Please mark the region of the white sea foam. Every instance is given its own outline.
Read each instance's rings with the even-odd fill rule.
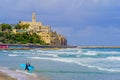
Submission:
[[[35,51],[41,53],[45,51],[39,50]]]
[[[107,52],[99,52],[102,54],[120,54],[120,52],[114,51],[111,51]]]
[[[120,70],[116,69],[112,69],[111,67],[111,69],[98,66],[95,66],[91,64],[92,65],[85,63],[80,62],[82,61],[81,59],[81,61],[77,59],[71,58],[65,59],[67,58],[50,58],[36,57],[29,57],[27,58],[36,59],[42,59],[54,61],[57,61],[69,63],[74,63],[78,65],[84,66],[90,68],[92,68],[102,71],[115,72],[120,72]],[[84,61],[84,60],[83,59],[83,61]],[[89,61],[88,60],[88,62],[89,62]],[[91,62],[91,61],[90,60],[90,62]]]
[[[13,51],[13,53],[19,53],[19,51]]]
[[[89,50],[85,50],[85,51],[89,51],[88,52],[84,52],[84,51],[84,49],[72,48],[74,49],[69,48],[68,49],[64,49],[53,51],[41,51],[45,53],[45,52],[48,53],[53,53],[60,54],[64,53],[69,54],[81,54],[85,53],[87,55],[91,55],[104,54],[120,54],[120,52],[118,51],[93,51],[95,50],[91,51],[91,49]]]
[[[34,73],[30,73],[26,71],[18,70],[15,71],[21,73],[22,73],[32,76],[36,76],[36,74]]]
[[[87,55],[92,55],[105,54],[120,54],[120,52],[114,51],[107,52],[99,51],[89,51],[87,52],[82,53],[80,54]]]
[[[98,54],[98,52],[94,51],[89,51],[85,53],[83,53],[81,54],[88,55],[93,55],[93,56]]]
[[[46,54],[50,55],[48,54],[52,55],[52,54],[56,55],[60,55],[64,54],[62,55],[66,54],[70,55],[69,54],[71,55],[72,54],[76,55],[74,54],[81,54],[77,52],[66,52],[62,51],[64,52],[59,51],[61,52],[57,51],[49,51],[39,52],[38,50],[37,54],[42,54],[45,55],[43,54],[47,55]]]
[[[26,52],[22,51],[24,52],[18,52],[21,53],[28,54],[32,52]]]
[[[120,61],[120,57],[107,57],[108,60],[114,60],[117,61],[115,60]]]
[[[72,58],[67,59],[63,58],[51,58],[39,57],[29,57],[27,58],[36,59],[41,59],[54,61],[67,62],[72,63],[74,62],[70,59]]]
[[[87,67],[97,69],[101,71],[105,71],[112,72],[120,72],[120,70],[118,68],[117,70],[115,69],[103,68],[104,67],[95,66],[84,64],[78,62],[77,64]]]
[[[38,55],[37,57],[33,56],[32,57],[28,57],[26,58],[37,59],[42,59],[46,60],[57,61],[69,63],[74,63],[78,65],[84,66],[89,68],[93,68],[101,71],[118,72],[120,72],[120,70],[116,68],[110,64],[110,68],[109,65],[105,65],[106,63],[110,63],[110,60],[119,61],[120,61],[120,57],[114,57],[116,56],[110,57],[106,57],[108,58],[104,57],[106,58],[99,56],[102,58],[95,58],[89,57],[89,59],[85,57],[83,58],[80,56],[84,55],[93,56],[97,56],[99,54],[105,56],[106,56],[105,54],[115,54],[113,55],[118,54],[120,54],[119,52],[115,51],[107,51],[109,52],[105,51],[107,52],[103,51],[84,51],[83,49],[83,51],[79,49],[79,50],[74,49],[70,50],[72,49],[68,49],[66,50],[49,51],[44,51]],[[75,55],[78,57],[76,58],[77,57],[71,58],[69,56],[70,54],[70,56],[72,55],[74,56]],[[65,56],[64,58],[57,55],[59,55],[66,56],[67,54],[67,59]],[[40,55],[42,56],[38,57]],[[91,64],[95,63],[94,64],[94,65]],[[108,56],[110,55],[106,55]],[[82,58],[79,58],[80,57]],[[102,62],[104,63],[101,63]]]
[[[120,52],[116,51],[89,51],[86,53],[90,53],[93,54],[91,53],[96,54],[120,54]]]
[[[82,50],[78,50],[78,53],[82,53]]]
[[[37,76],[34,74],[30,75],[32,74],[17,72],[19,71],[14,71],[7,69],[5,69],[1,68],[0,71],[4,72],[5,73],[14,78],[17,78],[17,80],[37,80]]]
[[[9,52],[6,50],[1,50],[4,52]]]
[[[57,54],[40,54],[40,56],[47,57],[58,57]]]
[[[8,56],[19,56],[16,54],[8,54]]]
[[[99,67],[96,66],[95,68],[99,69],[98,70],[111,72],[120,72],[120,70],[118,69],[111,69]]]

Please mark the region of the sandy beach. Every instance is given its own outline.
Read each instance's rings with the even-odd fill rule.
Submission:
[[[7,69],[2,69],[4,70],[0,70],[0,80],[50,80],[42,75],[37,75],[34,73],[30,73],[18,70],[14,71]]]
[[[1,69],[0,72],[0,80],[38,80],[37,76],[35,76],[37,75],[33,73],[29,73],[22,71],[18,70],[14,71],[7,69]]]
[[[5,73],[1,72],[0,73],[0,80],[18,80],[16,79],[11,77]]]

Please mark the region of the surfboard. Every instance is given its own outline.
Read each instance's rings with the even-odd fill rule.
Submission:
[[[28,68],[31,72],[32,71],[34,70],[34,66],[28,66]],[[20,67],[24,69],[26,68],[26,64],[20,64]]]

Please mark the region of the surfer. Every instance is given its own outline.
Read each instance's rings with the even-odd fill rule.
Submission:
[[[29,71],[29,68],[27,68],[31,65],[30,64],[27,60],[26,63],[26,65],[25,70]]]
[[[29,72],[32,72],[34,70],[34,66],[32,66],[27,60],[25,64],[20,64],[20,67]]]

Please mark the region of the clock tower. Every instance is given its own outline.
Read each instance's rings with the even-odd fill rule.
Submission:
[[[32,14],[32,22],[36,22],[36,15],[34,11]]]

